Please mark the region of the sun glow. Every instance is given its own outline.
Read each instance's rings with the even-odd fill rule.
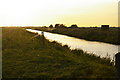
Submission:
[[[54,24],[58,23],[62,23],[68,25],[70,25],[74,23],[79,25],[88,26],[92,25],[109,24],[115,26],[117,26],[117,0],[116,1],[112,0],[0,0],[0,26],[25,26],[32,25],[30,26],[45,25]]]

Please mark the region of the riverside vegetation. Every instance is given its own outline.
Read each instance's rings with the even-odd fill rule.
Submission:
[[[35,27],[37,28],[32,28],[34,29],[46,31],[50,32],[55,33],[66,35],[73,37],[74,37],[87,40],[92,41],[98,41],[102,42],[109,43],[117,45],[120,45],[120,40],[119,42],[120,39],[119,38],[120,28],[117,28],[113,27],[111,28],[110,26],[110,28],[106,30],[99,28],[92,27],[94,28],[90,27],[92,28],[88,27],[84,28],[86,27],[79,28],[81,27],[77,28],[66,28],[68,27],[64,28],[55,28],[53,29],[47,28]]]
[[[55,42],[56,41],[50,42],[42,37],[40,36],[33,39],[31,38],[37,34],[34,34],[26,31],[25,28],[14,28],[16,27],[10,28],[11,27],[8,28],[3,28],[2,35],[2,41],[3,45],[2,50],[2,65],[3,69],[2,70],[2,74],[3,78],[40,78],[45,79],[54,78],[67,78],[65,79],[74,78],[115,78],[116,73],[115,68],[112,64],[109,59],[99,57],[91,54],[87,54],[87,53],[81,50],[70,50],[68,46],[66,45],[62,46],[62,45]],[[44,39],[44,43],[43,41]]]

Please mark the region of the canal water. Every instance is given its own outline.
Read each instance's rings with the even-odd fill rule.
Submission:
[[[72,37],[71,37],[64,35],[52,33],[46,32],[44,32],[44,34],[45,38],[49,40],[50,41],[57,41],[57,42],[62,44],[63,45],[67,45],[71,48],[69,49],[78,49],[79,50],[80,49],[90,54],[94,54],[101,57],[107,57],[112,59],[110,60],[114,60],[114,57],[116,53],[120,52],[119,47],[120,49],[120,45],[115,45],[107,43],[93,41],[89,41],[85,40]],[[40,34],[40,36],[42,31],[34,30],[30,29],[26,29],[27,31]]]

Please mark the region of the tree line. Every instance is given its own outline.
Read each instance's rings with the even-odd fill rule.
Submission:
[[[74,24],[69,27],[65,26],[67,25],[61,24],[55,24],[55,26],[52,25],[52,24],[48,27],[51,28],[77,28],[79,27],[75,24]]]

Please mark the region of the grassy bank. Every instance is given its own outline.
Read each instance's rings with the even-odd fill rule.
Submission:
[[[111,64],[109,59],[102,59],[96,56],[87,54],[81,50],[71,50],[66,46],[62,46],[59,44],[55,42],[49,42],[49,41],[44,39],[40,36],[33,39],[31,39],[35,34],[27,32],[24,28],[3,28],[3,37],[2,35],[3,46],[2,50],[3,50],[2,54],[3,62],[2,61],[3,67],[3,78],[45,78],[43,79],[50,78],[115,78],[115,67]]]
[[[118,40],[120,40],[118,36],[119,36],[120,31],[120,27],[119,29],[117,28],[110,28],[107,30],[106,30],[99,28],[58,28],[51,30],[53,29],[41,28],[33,28],[36,29],[46,31],[47,31],[60,34],[66,35],[78,38],[87,40],[92,41],[98,41],[108,43],[119,45],[120,45],[120,41]]]

